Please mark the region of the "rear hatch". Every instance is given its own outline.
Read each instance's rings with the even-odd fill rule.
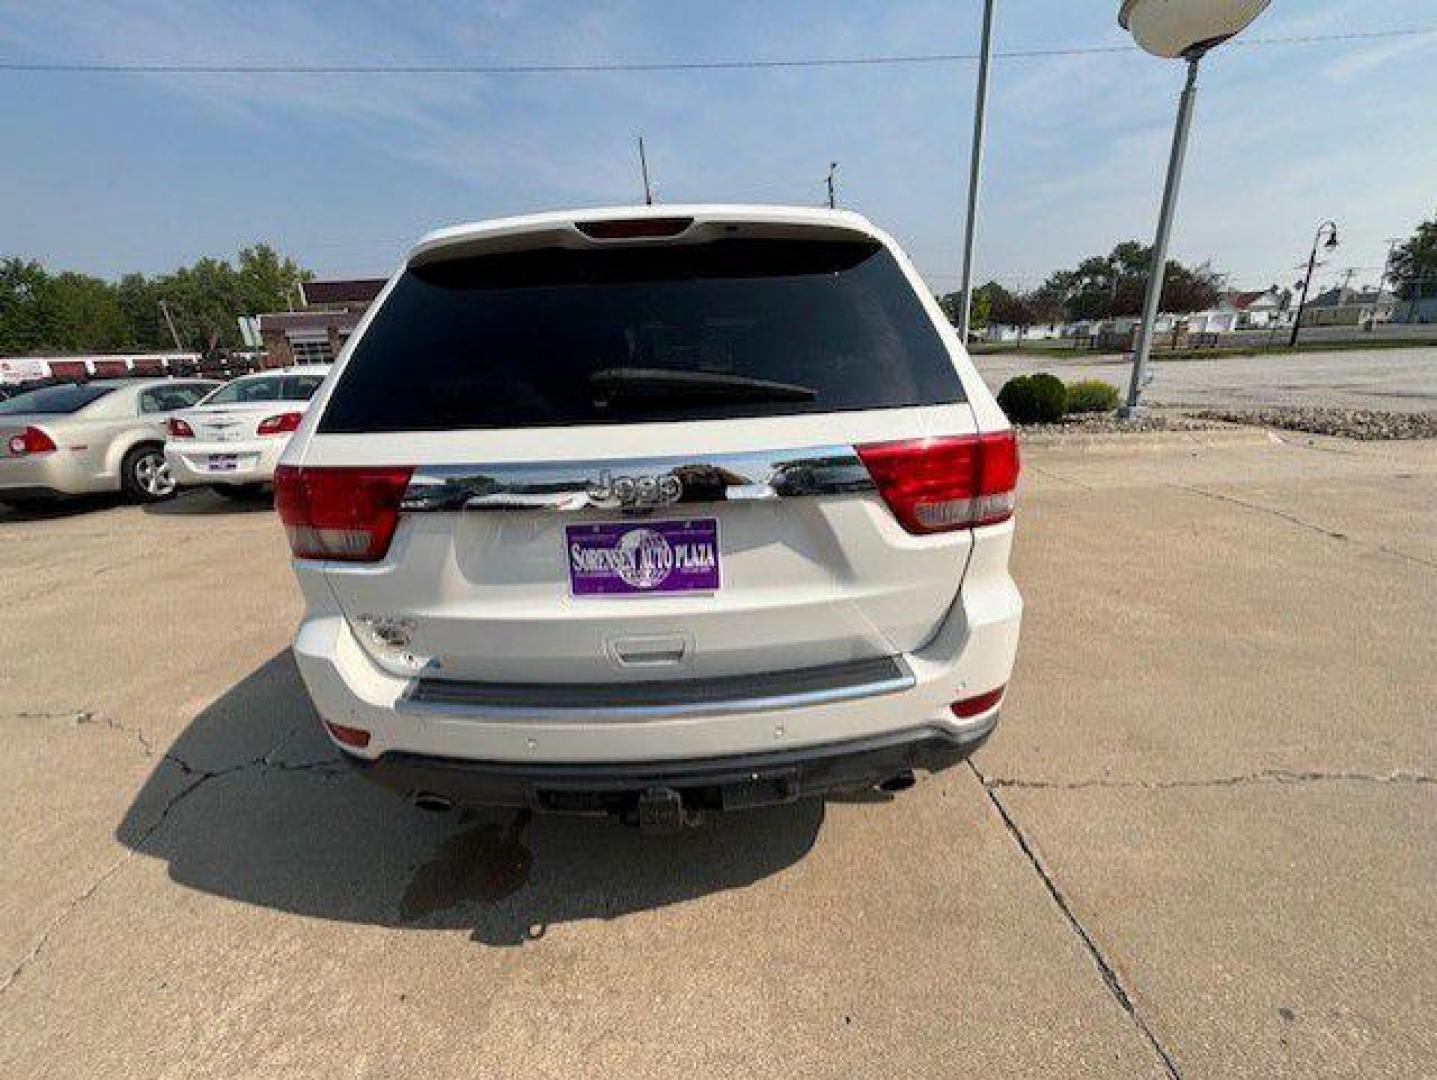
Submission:
[[[378,562],[327,561],[324,573],[358,638],[378,663],[397,674],[508,683],[641,681],[787,671],[899,654],[922,646],[940,626],[959,590],[972,532],[904,527],[870,473],[889,445],[933,438],[975,442],[975,423],[950,353],[908,274],[883,244],[857,231],[789,229],[780,237],[732,226],[706,231],[686,225],[675,239],[593,243],[571,228],[561,243],[523,250],[431,257],[404,270],[345,362],[314,426],[287,453],[314,485],[281,484],[281,511],[290,526],[332,501],[342,516],[388,485],[401,503],[392,540]],[[377,484],[366,496],[344,487],[345,470]],[[295,510],[294,490],[315,506]]]

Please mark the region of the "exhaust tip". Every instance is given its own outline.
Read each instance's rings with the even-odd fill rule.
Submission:
[[[411,796],[411,801],[414,806],[427,812],[438,813],[445,813],[454,809],[452,801],[445,797],[431,792],[417,792]]]
[[[905,791],[913,787],[916,783],[916,778],[911,770],[905,770],[882,781],[876,785],[879,790],[886,793],[895,793]]]

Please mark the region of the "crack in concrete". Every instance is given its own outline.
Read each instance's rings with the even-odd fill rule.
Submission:
[[[1093,486],[1083,481],[1034,464],[1030,461],[1023,462],[1023,468],[1038,474],[1076,487],[1085,491],[1091,491],[1096,490]]]
[[[79,726],[102,726],[114,731],[133,737],[139,744],[145,757],[154,757],[153,748],[143,729],[131,726],[112,717],[97,715],[93,710],[76,708],[61,710],[24,710],[5,716],[4,719],[39,721],[67,721]]]
[[[184,776],[192,778],[164,803],[156,817],[129,846],[129,850],[102,872],[62,908],[43,930],[27,952],[0,981],[0,995],[6,993],[29,967],[39,959],[54,936],[82,905],[92,898],[104,884],[113,878],[139,854],[164,825],[176,808],[204,785],[213,780],[229,777],[251,770],[262,772],[315,772],[342,775],[339,759],[334,757],[292,764],[274,761],[273,757],[300,729],[296,724],[262,755],[230,766],[209,770],[193,766],[172,752],[165,753],[160,761],[176,766]],[[71,717],[74,713],[65,713],[51,718]],[[145,743],[147,755],[150,747]]]
[[[153,757],[153,749],[143,730],[137,727],[131,727],[116,719],[106,716],[97,717],[94,713],[86,711],[76,715],[75,722],[79,725],[100,724],[112,730],[134,737],[140,745],[145,757]]]
[[[1156,791],[1189,788],[1217,788],[1259,783],[1298,784],[1321,782],[1343,782],[1426,785],[1437,784],[1437,776],[1425,773],[1397,770],[1387,774],[1365,773],[1350,771],[1293,770],[1270,768],[1247,773],[1205,778],[1188,778],[1169,780],[1153,780],[1090,778],[1072,781],[1029,779],[1017,777],[995,777],[986,779],[985,784],[989,789],[1066,790],[1103,789]]]
[[[1379,552],[1431,569],[1437,569],[1437,563],[1385,545],[1352,537],[1347,534],[1306,520],[1283,510],[1238,498],[1238,497],[1188,485],[1174,483],[1167,486],[1189,493],[1238,506],[1275,517],[1332,539],[1362,543]]]
[[[999,797],[997,792],[970,757],[967,764],[1022,853],[1037,875],[1055,904],[1083,946],[1099,972],[1109,992],[1159,1058],[1168,1076],[1174,1080],[1181,1080],[1181,1076],[1172,1057],[1137,1008],[1132,996],[1124,986],[1115,969],[1077,915],[1068,900],[1038,856],[1027,837]]]

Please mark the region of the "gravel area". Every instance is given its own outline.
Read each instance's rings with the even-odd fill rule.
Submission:
[[[1216,409],[1193,412],[1192,416],[1198,419],[1268,427],[1362,440],[1389,440],[1437,438],[1437,412],[1396,412],[1328,407],[1269,407],[1252,409]]]
[[[1128,419],[1119,418],[1115,413],[1101,413],[1073,415],[1056,424],[1015,425],[1020,434],[1142,434],[1160,432],[1211,430],[1230,426],[1223,418],[1148,411],[1136,418]]]

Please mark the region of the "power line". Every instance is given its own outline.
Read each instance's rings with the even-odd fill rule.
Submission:
[[[458,74],[503,76],[559,74],[636,73],[862,67],[960,63],[978,61],[978,53],[927,53],[831,57],[689,61],[554,63],[473,63],[436,61],[408,63],[353,62],[322,64],[304,64],[239,61],[195,62],[119,62],[84,60],[24,60],[0,59],[0,71],[61,74],[72,73],[128,74],[309,75],[435,75]],[[1230,46],[1257,47],[1379,40],[1437,34],[1437,27],[1411,27],[1392,30],[1237,39]],[[993,51],[994,58],[1018,60],[1111,54],[1135,54],[1132,45],[1097,45]]]

